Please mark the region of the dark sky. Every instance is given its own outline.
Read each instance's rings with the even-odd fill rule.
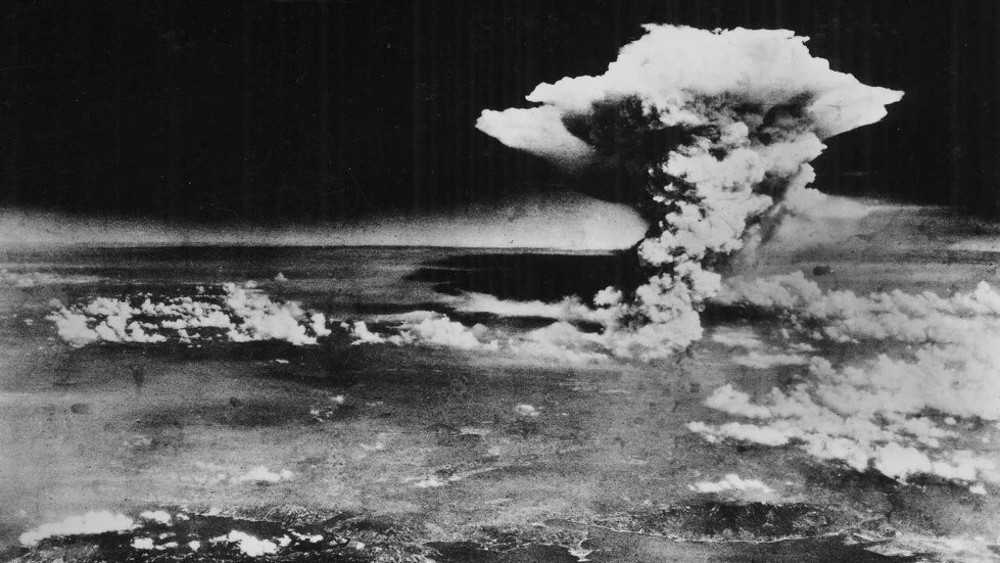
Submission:
[[[1000,211],[1000,2],[727,0],[671,1],[414,0],[246,1],[157,1],[55,2],[8,0],[0,4],[0,201],[2,205],[71,212],[212,221],[317,221],[399,209],[426,211],[490,201],[506,193],[566,182],[545,164],[505,148],[472,127],[481,109],[525,105],[523,98],[537,83],[580,74],[600,74],[623,44],[640,36],[639,23],[662,22],[705,27],[783,27],[811,37],[810,51],[868,83],[907,91],[884,122],[830,140],[828,153],[817,162],[820,188],[833,192],[956,205],[987,213]]]

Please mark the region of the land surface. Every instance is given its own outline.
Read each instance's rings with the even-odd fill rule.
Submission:
[[[25,561],[188,560],[249,557],[229,544],[208,541],[236,529],[267,539],[295,533],[323,535],[320,543],[302,540],[265,557],[273,560],[416,561],[829,561],[908,560],[907,537],[999,537],[1000,507],[995,489],[982,496],[950,482],[918,479],[909,483],[816,460],[795,449],[708,443],[685,427],[692,420],[723,420],[702,403],[712,390],[728,382],[763,391],[795,379],[801,365],[759,371],[735,364],[733,350],[706,337],[686,355],[656,363],[618,361],[576,365],[506,355],[416,346],[351,346],[343,330],[306,347],[276,341],[203,345],[99,343],[75,349],[60,341],[47,317],[54,298],[63,303],[136,292],[189,293],[197,286],[255,279],[272,299],[293,300],[338,320],[423,308],[441,308],[441,292],[478,291],[509,298],[550,300],[617,282],[617,257],[605,254],[514,253],[471,249],[193,247],[4,250],[3,265],[13,276],[44,272],[61,278],[50,283],[6,283],[0,294],[0,554]],[[949,254],[953,238],[933,252],[919,241],[886,259],[886,241],[853,238],[820,254],[814,249],[767,256],[752,265],[759,274],[803,270],[824,287],[950,291],[997,279],[995,256],[988,252]],[[51,538],[28,550],[17,539],[28,529],[97,509],[136,516],[139,527],[127,533]],[[732,473],[769,484],[771,492],[705,493],[690,487]],[[706,333],[735,327],[764,332],[760,321],[709,312]],[[131,548],[134,538],[160,538],[180,547],[142,551]],[[529,328],[539,320],[479,316],[474,321]],[[986,424],[974,431],[994,457],[999,432]],[[174,515],[171,525],[138,520],[145,510],[164,510]],[[829,348],[824,354],[850,356],[851,350]],[[184,547],[193,539],[206,546],[196,552]],[[925,560],[947,560],[947,555],[930,553]]]

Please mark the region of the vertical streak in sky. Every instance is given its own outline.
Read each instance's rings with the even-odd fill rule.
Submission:
[[[12,0],[8,17],[10,49],[9,64],[9,71],[5,77],[9,90],[9,106],[13,111],[9,112],[9,118],[8,122],[10,139],[10,151],[9,160],[5,168],[4,173],[0,178],[6,177],[10,187],[10,193],[8,201],[15,206],[19,203],[18,167],[20,166],[18,151],[18,111],[20,107],[18,103],[19,87],[17,80],[19,70],[18,51],[18,0]]]
[[[244,218],[249,217],[251,208],[251,199],[250,195],[252,179],[251,162],[251,138],[250,134],[251,118],[252,56],[251,44],[253,19],[252,2],[242,2],[242,32],[241,36],[242,58],[242,163],[241,171],[242,213]]]
[[[319,8],[319,68],[319,108],[318,123],[320,135],[319,145],[318,176],[317,181],[319,214],[321,219],[329,219],[331,210],[330,206],[329,149],[329,103],[330,99],[329,84],[329,34],[330,30],[329,19],[329,6],[328,2],[321,2]]]
[[[437,161],[442,155],[437,143],[437,131],[440,126],[440,122],[436,98],[439,86],[439,71],[438,64],[439,56],[437,31],[438,27],[438,4],[433,3],[429,5],[429,16],[427,24],[429,42],[427,46],[428,52],[433,54],[428,61],[428,74],[426,81],[425,97],[431,110],[427,129],[429,134],[428,144],[430,151],[428,160],[429,165],[424,183],[427,188],[433,187],[432,191],[425,188],[424,204],[433,207],[439,200],[438,191],[441,187],[435,180],[440,171]]]
[[[992,132],[987,138],[992,140],[992,148],[994,172],[992,176],[993,180],[992,193],[992,211],[994,215],[1000,210],[1000,170],[997,169],[1000,165],[1000,135],[996,134],[1000,131],[1000,109],[993,105],[994,119],[992,125]],[[994,34],[991,48],[993,53],[1000,53],[1000,8],[994,3],[993,23],[990,27]],[[995,89],[993,93],[993,100],[1000,100],[1000,57],[993,56],[994,78],[993,82]]]
[[[346,118],[347,96],[347,67],[349,63],[347,53],[349,46],[347,42],[347,27],[346,2],[339,2],[338,6],[337,21],[337,68],[336,81],[337,103],[335,107],[337,114],[337,165],[339,169],[337,175],[340,185],[335,187],[337,193],[344,197],[349,193],[353,195],[354,191],[348,191],[349,185],[351,190],[360,189],[354,182],[352,172],[347,162],[346,151],[347,139],[346,135],[347,123]],[[355,196],[350,203],[357,201]]]
[[[175,10],[170,10],[170,30],[176,33],[175,37],[167,46],[167,93],[169,121],[167,139],[167,175],[166,188],[163,192],[166,200],[164,208],[168,217],[173,217],[178,211],[176,204],[178,196],[181,191],[179,185],[180,156],[181,152],[180,124],[181,120],[178,114],[178,91],[180,87],[178,61],[178,57],[185,39],[177,20],[178,20]]]
[[[977,40],[977,48],[973,56],[978,68],[974,75],[980,77],[975,84],[983,86],[976,101],[975,115],[978,127],[974,137],[977,143],[977,162],[981,163],[980,175],[982,184],[975,192],[978,196],[974,206],[981,213],[996,214],[1000,186],[1000,153],[997,132],[997,116],[1000,112],[993,91],[985,85],[1000,83],[1000,76],[996,72],[997,65],[989,65],[991,57],[996,57],[998,13],[1000,9],[996,2],[981,3],[983,25],[975,26],[978,35]]]
[[[421,207],[421,179],[423,174],[422,163],[422,153],[420,129],[421,123],[421,28],[421,0],[413,0],[412,5],[412,81],[412,188],[411,211],[419,211]]]
[[[964,3],[954,1],[951,5],[950,24],[949,87],[949,117],[948,121],[950,137],[948,145],[952,157],[948,159],[951,169],[949,190],[950,194],[949,200],[952,205],[959,205],[963,203],[961,186],[965,175],[961,172],[965,162],[963,141],[965,136],[965,128],[961,120],[961,102],[960,91],[962,87],[960,79],[962,44],[963,33],[959,26],[964,18]]]
[[[123,44],[124,26],[124,19],[122,15],[122,8],[118,3],[110,4],[113,15],[114,64],[110,66],[113,72],[114,94],[114,136],[115,140],[114,155],[115,162],[114,195],[115,205],[119,210],[124,207],[123,199],[125,194],[123,156],[123,136],[124,138],[122,107],[122,85],[124,69],[123,60],[125,53]]]
[[[278,147],[278,150],[284,150],[287,132],[287,125],[289,121],[287,114],[289,108],[282,91],[287,70],[284,56],[277,61],[276,79],[270,81],[274,92],[276,120],[279,125],[277,129],[278,133],[271,147]],[[270,197],[262,198],[262,202],[266,201],[270,204],[275,216],[281,217],[287,178],[282,172],[277,175],[271,175],[270,182],[278,182],[277,189],[271,192]],[[278,28],[277,32],[278,52],[284,54],[288,52],[287,44],[288,22],[286,4],[279,4],[275,7],[277,14]]]

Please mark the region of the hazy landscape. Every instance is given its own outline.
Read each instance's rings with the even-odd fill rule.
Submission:
[[[808,363],[822,357],[837,365],[863,365],[878,353],[905,354],[910,345],[886,339],[852,346],[819,340],[807,351],[780,335],[790,321],[742,307],[708,305],[705,337],[686,354],[670,361],[639,362],[587,356],[559,358],[539,348],[482,350],[446,341],[355,345],[340,320],[365,321],[384,332],[412,311],[431,311],[514,338],[553,323],[541,307],[535,316],[457,310],[456,296],[493,294],[508,305],[590,292],[618,276],[614,253],[517,253],[485,249],[176,247],[5,250],[3,264],[3,553],[32,560],[74,556],[176,559],[248,555],[239,537],[218,539],[236,530],[268,543],[260,556],[298,561],[335,555],[346,560],[482,561],[484,549],[504,560],[583,560],[640,560],[650,557],[719,561],[781,560],[862,561],[898,554],[931,553],[926,560],[989,558],[998,534],[996,480],[988,473],[951,479],[924,473],[886,475],[877,463],[862,471],[843,461],[817,458],[792,442],[774,447],[743,440],[707,441],[690,423],[722,424],[736,418],[705,403],[727,384],[763,402],[770,391],[813,380]],[[876,211],[847,232],[880,229],[874,240],[852,235],[758,260],[749,271],[763,277],[799,271],[825,289],[966,292],[997,277],[995,253],[948,254],[970,235],[943,211]],[[51,315],[62,306],[144,294],[156,300],[216,293],[227,282],[275,302],[324,314],[331,333],[304,345],[272,337],[243,342],[219,336],[180,342],[174,329],[159,329],[166,342],[97,342],[73,348],[59,336]],[[944,459],[959,449],[995,461],[998,435],[995,419],[928,408],[916,416],[950,431],[936,448],[919,447]],[[123,533],[72,535],[73,523],[38,534],[41,525],[103,510],[128,520]],[[919,227],[933,225],[937,242],[929,242]],[[887,261],[887,236],[901,243]]]
[[[998,107],[995,93],[999,8],[992,4],[800,3],[699,1],[573,2],[570,10],[519,0],[469,2],[302,2],[50,4],[15,0],[2,19],[0,107],[9,109],[0,142],[0,562],[178,561],[539,562],[976,562],[1000,558],[1000,226]]]

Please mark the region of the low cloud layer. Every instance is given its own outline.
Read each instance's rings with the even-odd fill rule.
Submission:
[[[55,324],[59,337],[75,348],[98,342],[119,342],[152,343],[176,342],[195,345],[215,340],[242,342],[265,340],[283,340],[295,345],[317,344],[317,338],[332,334],[323,313],[305,311],[297,302],[274,302],[265,294],[253,288],[230,283],[219,287],[197,287],[197,294],[171,297],[148,293],[120,298],[97,297],[88,302],[64,306],[54,300],[55,311],[45,318]]]
[[[93,511],[80,515],[70,516],[60,521],[44,524],[21,534],[19,539],[22,545],[31,547],[48,538],[59,536],[92,535],[113,532],[123,532],[133,529],[136,525],[133,519],[125,515],[108,511]]]
[[[161,509],[142,512],[137,519],[112,511],[94,511],[68,517],[60,521],[41,525],[22,534],[19,539],[24,547],[37,547],[42,541],[71,542],[75,539],[88,543],[100,535],[113,534],[120,536],[114,548],[102,541],[103,548],[122,557],[145,559],[159,557],[187,559],[197,552],[199,559],[211,561],[231,559],[236,551],[245,557],[255,558],[273,555],[301,556],[305,552],[312,552],[329,547],[323,534],[260,521],[246,521],[224,516],[214,509],[205,514],[183,512],[171,513]],[[219,535],[218,526],[223,523],[233,525],[232,529]],[[361,542],[349,544],[355,549],[364,548]]]
[[[716,389],[706,401],[708,407],[744,419],[721,424],[691,423],[688,428],[714,442],[729,440],[776,446],[794,444],[818,459],[837,461],[859,471],[874,470],[901,481],[923,474],[970,484],[975,491],[985,491],[976,481],[1000,482],[1000,467],[994,458],[978,453],[988,435],[977,436],[973,431],[983,423],[1000,421],[1000,380],[995,369],[1000,363],[1000,293],[983,281],[973,290],[942,297],[930,292],[914,295],[898,291],[860,296],[848,291],[825,291],[799,273],[762,279],[737,278],[727,281],[716,300],[717,304],[779,319],[789,343],[807,341],[826,346],[847,345],[862,352],[895,342],[891,350],[839,366],[824,358],[813,356],[801,382],[754,398],[730,384]]]
[[[318,225],[289,225],[281,227],[242,225],[191,225],[68,216],[0,208],[0,247],[47,245],[182,245],[197,244],[275,246],[429,246],[495,248],[545,248],[579,251],[627,249],[641,239],[647,227],[637,212],[624,205],[611,203],[568,191],[548,191],[517,194],[495,204],[480,204],[448,212],[421,215],[382,214],[344,222]]]
[[[690,490],[700,493],[713,494],[736,492],[743,492],[747,491],[767,494],[775,491],[761,481],[756,479],[744,479],[736,474],[728,474],[718,481],[701,481],[689,486]]]
[[[538,329],[525,332],[512,332],[479,324],[468,326],[453,320],[444,314],[427,311],[416,311],[400,315],[382,316],[374,320],[382,329],[374,330],[364,321],[355,321],[341,325],[354,337],[354,344],[361,345],[369,344],[410,345],[450,349],[467,352],[485,353],[496,359],[503,358],[515,361],[537,361],[564,364],[587,364],[608,361],[611,355],[606,342],[601,335],[583,332],[571,323],[559,321]]]

